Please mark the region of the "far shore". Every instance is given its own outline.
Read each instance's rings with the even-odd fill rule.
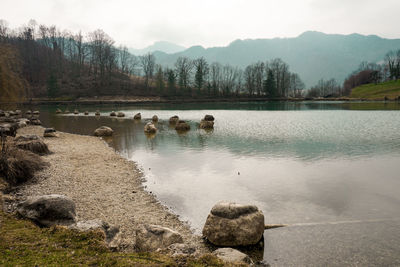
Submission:
[[[147,97],[137,96],[106,96],[104,97],[84,97],[75,99],[69,98],[50,99],[46,98],[34,98],[16,103],[14,104],[33,105],[41,105],[52,104],[56,105],[65,104],[83,104],[88,105],[111,104],[156,104],[169,103],[173,104],[184,103],[213,103],[224,102],[228,103],[245,102],[297,102],[307,101],[316,102],[321,101],[326,102],[330,101],[347,102],[399,102],[399,99],[387,99],[379,98],[375,99],[353,98],[346,97],[330,98],[278,98],[256,97],[234,97],[230,98],[224,97],[204,98],[172,97],[159,97],[151,96]],[[0,104],[11,104],[9,103],[4,103],[0,102]]]

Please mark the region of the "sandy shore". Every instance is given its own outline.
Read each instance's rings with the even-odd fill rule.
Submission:
[[[76,205],[78,220],[100,219],[111,224],[119,226],[127,249],[132,249],[135,242],[135,230],[144,224],[156,224],[176,230],[182,234],[185,242],[195,246],[200,250],[205,249],[200,237],[193,235],[188,225],[180,221],[178,217],[170,212],[151,194],[144,190],[142,183],[143,176],[135,164],[121,157],[100,138],[58,132],[59,138],[46,138],[45,140],[52,154],[44,156],[45,161],[51,163],[49,167],[37,173],[35,181],[19,187],[16,193],[20,201],[30,196],[50,194],[63,194],[73,199]],[[18,130],[18,135],[32,134],[43,135],[43,128],[38,126],[30,126]]]

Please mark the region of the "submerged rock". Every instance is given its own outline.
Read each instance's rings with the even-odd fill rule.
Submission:
[[[156,225],[145,225],[142,229],[138,230],[136,234],[136,248],[140,251],[154,251],[160,248],[164,249],[173,244],[178,243],[183,243],[183,239],[181,234],[171,229],[164,227]]]
[[[148,122],[144,127],[144,132],[148,134],[155,134],[157,132],[157,128],[155,126],[152,122]]]
[[[141,113],[136,113],[138,114],[135,114],[133,118],[136,120],[141,120]]]
[[[244,246],[257,244],[262,238],[264,231],[264,215],[256,206],[250,205],[244,205],[227,202],[219,202],[212,208],[211,212],[208,216],[203,229],[203,236],[207,238],[212,244],[219,246]]]
[[[175,130],[180,131],[189,131],[190,129],[190,125],[186,122],[182,120],[178,120],[180,121],[176,124],[175,129]]]
[[[65,196],[53,194],[54,195],[47,195],[29,198],[29,199],[19,204],[18,205],[17,212],[23,217],[29,219],[42,226],[63,225],[69,225],[75,223],[75,215],[76,215],[74,202],[69,198]]]
[[[247,255],[235,249],[231,248],[220,248],[211,253],[220,259],[228,263],[251,264],[253,263],[250,257]]]
[[[104,126],[102,126],[98,128],[94,131],[94,135],[97,136],[111,136],[113,135],[113,131],[110,127]]]

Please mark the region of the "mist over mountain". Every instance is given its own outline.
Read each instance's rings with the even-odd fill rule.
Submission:
[[[152,52],[159,51],[168,54],[177,53],[182,51],[186,49],[187,48],[170,42],[163,41],[159,41],[154,43],[154,44],[142,49],[129,48],[129,52],[135,55],[143,55],[147,53]]]
[[[381,62],[388,51],[400,49],[400,39],[387,39],[372,35],[367,36],[358,34],[343,35],[337,34],[328,34],[312,31],[308,31],[294,38],[254,39],[236,40],[225,47],[214,47],[205,49],[201,46],[194,46],[182,51],[172,54],[168,54],[159,49],[154,54],[157,60],[157,63],[168,66],[172,66],[178,57],[185,56],[194,59],[202,56],[210,63],[215,61],[224,64],[230,64],[236,66],[245,67],[249,64],[259,61],[264,61],[276,58],[280,58],[289,64],[291,72],[297,72],[305,83],[307,87],[313,86],[321,79],[327,79],[334,78],[341,83],[353,71],[357,69],[360,63],[364,61],[373,62]]]

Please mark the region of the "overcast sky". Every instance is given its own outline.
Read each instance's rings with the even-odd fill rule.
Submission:
[[[40,24],[53,25],[76,32],[80,30],[87,32],[100,28],[110,35],[119,44],[124,44],[130,47],[141,48],[160,40],[168,41],[188,47],[193,45],[212,46],[224,46],[236,39],[286,37],[294,37],[309,29],[329,33],[351,34],[355,32],[363,34],[374,34],[388,38],[400,38],[400,0],[240,0],[104,0],[0,0],[0,19],[7,20],[12,28],[25,24],[32,18]]]

